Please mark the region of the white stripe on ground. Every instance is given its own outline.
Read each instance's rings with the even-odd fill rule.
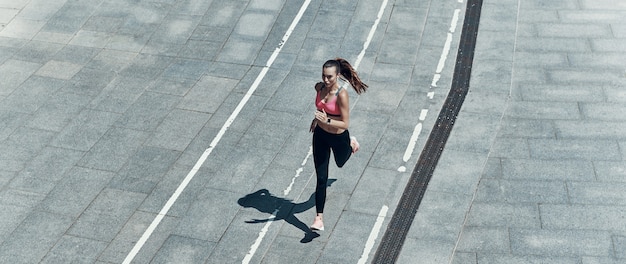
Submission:
[[[459,16],[461,11],[460,9],[455,9],[454,14],[451,21],[449,31],[447,34],[446,40],[431,84],[431,89],[437,87],[437,84],[441,77],[441,74],[445,67],[445,63],[449,55],[453,38],[453,34],[456,30],[457,25],[459,20]],[[423,108],[420,116],[419,121],[415,127],[413,133],[410,138],[407,147],[403,156],[403,160],[404,164],[410,159],[414,151],[418,139],[423,127],[423,122],[427,116],[428,110]],[[427,94],[427,96],[431,101],[434,97],[434,92],[432,91]],[[403,165],[396,170],[402,172],[406,172],[407,168]],[[462,0],[459,0],[459,3],[462,3]]]
[[[381,229],[388,210],[388,207],[384,204],[378,215],[377,219],[365,245],[365,247],[361,257],[358,262],[358,264],[363,264],[367,263],[368,258],[371,251],[379,234]]]
[[[269,69],[274,62],[286,42],[300,20],[304,12],[307,8],[311,0],[306,0],[298,13],[287,30],[278,46],[274,51],[250,88],[226,121],[221,128],[210,144],[208,149],[205,150],[192,169],[187,175],[146,230],[122,263],[128,264],[132,261],[144,245],[165,216],[192,179],[193,179],[200,168],[217,145],[235,119],[236,119],[243,108],[247,103],[267,73]]]
[[[356,60],[353,66],[356,70],[360,64],[365,55],[366,51],[370,44],[373,38],[388,2],[388,0],[384,0],[382,3],[375,21],[371,28],[367,38],[363,45],[363,47]],[[245,257],[242,261],[242,264],[248,264],[251,260],[261,243],[269,228],[273,221],[268,221],[265,225],[261,231],[260,231],[258,236],[254,243]],[[310,147],[308,152],[301,165],[301,167],[296,170],[296,174],[292,179],[290,184],[283,192],[284,196],[287,196],[290,192],[295,181],[301,174],[307,161],[312,155],[312,147]],[[278,212],[277,209],[271,217],[275,216]]]

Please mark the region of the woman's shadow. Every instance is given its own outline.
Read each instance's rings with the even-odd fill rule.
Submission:
[[[249,223],[264,223],[270,221],[284,220],[288,223],[303,231],[305,235],[300,242],[305,243],[311,242],[315,238],[321,236],[316,232],[312,231],[309,226],[298,219],[295,214],[309,210],[315,206],[315,193],[313,193],[307,201],[300,203],[294,203],[290,200],[274,196],[266,189],[262,189],[238,199],[238,204],[245,208],[254,208],[261,212],[269,214],[276,214],[275,217],[271,217],[266,219],[253,219],[244,222]],[[329,180],[329,185],[335,181],[333,180]]]

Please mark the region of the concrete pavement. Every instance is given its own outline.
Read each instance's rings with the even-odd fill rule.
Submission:
[[[121,263],[126,259],[136,263],[354,263],[370,261],[449,90],[466,2],[455,0],[438,1],[378,0],[346,1],[206,1],[0,0],[0,263]],[[625,183],[626,171],[624,109],[626,5],[619,1],[597,0],[487,0],[483,3],[470,90],[405,242],[397,263],[621,263],[626,260]],[[308,128],[313,109],[313,90],[322,62],[337,55],[356,63],[362,50],[364,55],[357,66],[370,91],[361,96],[351,93],[352,119],[350,132],[359,138],[362,148],[343,169],[332,168],[324,231],[315,235],[307,229],[314,215],[312,196],[315,185]],[[171,197],[190,174],[192,178],[174,202]],[[261,81],[247,100],[246,95],[259,77]],[[133,253],[141,237],[148,234],[144,244]],[[413,149],[410,143],[414,131],[419,131]],[[276,59],[268,68],[267,61],[274,54]],[[172,207],[162,215],[169,199]]]

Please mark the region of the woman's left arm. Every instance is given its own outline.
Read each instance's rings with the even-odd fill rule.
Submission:
[[[348,129],[349,125],[350,116],[349,107],[349,95],[347,90],[344,89],[339,92],[337,103],[340,109],[341,115],[340,119],[332,120],[331,122],[331,126],[342,129]]]

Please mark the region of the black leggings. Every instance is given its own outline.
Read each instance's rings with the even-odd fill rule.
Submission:
[[[323,213],[326,197],[326,193],[328,177],[330,154],[332,148],[335,161],[338,167],[343,167],[350,157],[352,153],[352,149],[350,142],[349,132],[347,130],[339,134],[333,134],[325,131],[317,125],[313,134],[313,153],[315,168],[317,176],[317,182],[315,195],[316,207],[317,213]]]

